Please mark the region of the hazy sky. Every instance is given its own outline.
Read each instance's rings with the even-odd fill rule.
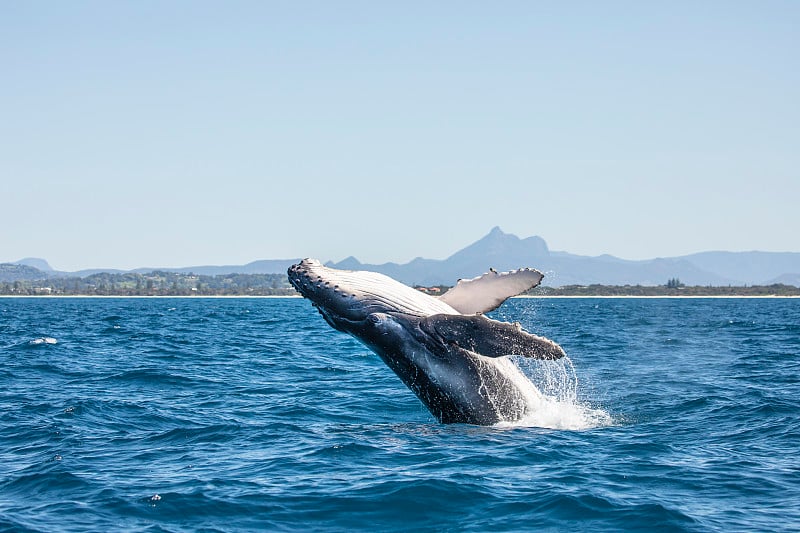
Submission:
[[[800,251],[800,2],[368,2],[26,2],[0,2],[0,262],[43,256],[57,269],[246,263],[255,259],[305,257],[338,260],[351,255],[368,262],[407,261],[417,256],[443,258],[484,235],[495,225],[521,237],[541,235],[553,249],[588,255],[608,253],[632,260],[707,250]]]

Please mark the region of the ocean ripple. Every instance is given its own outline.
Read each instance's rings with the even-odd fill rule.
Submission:
[[[490,427],[439,424],[379,358],[353,339],[330,329],[305,301],[297,299],[21,299],[0,300],[0,530],[25,531],[145,530],[150,531],[346,531],[359,530],[506,531],[549,530],[790,531],[800,529],[800,467],[800,299],[514,299],[493,313],[498,319],[520,321],[527,330],[557,340],[570,356],[561,362],[515,361],[543,395],[538,408],[521,422]]]

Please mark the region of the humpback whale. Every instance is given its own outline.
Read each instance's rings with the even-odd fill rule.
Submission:
[[[440,297],[431,296],[379,273],[333,269],[314,259],[305,259],[287,269],[289,280],[296,290],[309,300],[331,327],[356,337],[382,359],[440,422],[490,425],[503,421],[514,422],[529,412],[531,395],[539,392],[507,356],[514,355],[542,359],[558,359],[566,354],[554,341],[524,331],[520,325],[490,319],[482,314],[498,308],[506,299],[538,285],[544,276],[538,270],[528,268],[500,273],[493,270],[474,279],[462,280]]]

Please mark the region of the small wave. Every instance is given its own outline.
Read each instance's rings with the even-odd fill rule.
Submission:
[[[129,370],[105,377],[106,380],[136,382],[144,383],[155,386],[163,386],[167,385],[193,387],[203,383],[210,383],[214,381],[198,377],[192,377],[163,370],[156,368],[141,368],[139,369]]]
[[[149,444],[156,444],[160,446],[171,445],[197,445],[203,443],[210,443],[219,444],[232,441],[240,437],[242,428],[235,424],[213,424],[203,426],[170,428],[164,431],[147,436],[143,441]],[[140,459],[149,458],[156,458],[160,456],[160,447],[146,449],[136,457]],[[173,424],[179,423],[174,420],[169,422]]]

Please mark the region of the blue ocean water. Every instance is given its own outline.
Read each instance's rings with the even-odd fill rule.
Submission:
[[[570,356],[563,363],[518,361],[550,400],[539,417],[495,427],[439,424],[379,359],[351,337],[333,331],[303,299],[0,299],[0,530],[25,531],[349,531],[353,530],[514,531],[547,530],[605,531],[634,530],[705,531],[800,530],[800,299],[512,299],[492,315],[559,342]]]

